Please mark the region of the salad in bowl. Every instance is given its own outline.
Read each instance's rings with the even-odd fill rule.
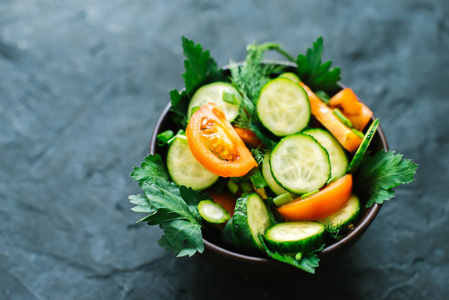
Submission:
[[[340,68],[331,68],[331,61],[322,63],[323,40],[320,36],[307,53],[294,58],[277,43],[256,44],[248,46],[244,63],[232,63],[224,69],[218,67],[208,50],[184,37],[182,41],[185,56],[184,89],[170,91],[171,102],[162,116],[155,131],[150,153],[139,167],[134,168],[131,176],[142,187],[143,193],[129,196],[134,211],[148,214],[138,221],[160,226],[164,232],[157,244],[179,256],[191,256],[208,248],[245,260],[264,263],[278,261],[313,274],[322,256],[332,251],[345,239],[355,241],[372,221],[383,202],[394,197],[393,187],[414,181],[417,165],[388,149],[384,135],[370,108],[358,99],[354,91],[339,84]],[[285,57],[289,62],[270,62],[263,59],[266,51],[276,51]]]

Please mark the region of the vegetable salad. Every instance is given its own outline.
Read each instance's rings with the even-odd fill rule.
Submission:
[[[143,188],[143,194],[129,196],[130,203],[135,204],[134,211],[149,214],[139,221],[159,226],[165,231],[158,244],[180,256],[204,252],[203,234],[221,246],[243,254],[272,258],[292,265],[312,274],[319,263],[317,253],[328,244],[339,239],[356,225],[361,212],[375,203],[381,204],[394,196],[393,187],[412,182],[418,165],[393,152],[375,151],[369,147],[379,125],[372,112],[351,89],[339,87],[340,68],[331,68],[331,61],[322,63],[323,40],[320,36],[305,55],[299,54],[296,59],[275,43],[248,45],[246,58],[243,64],[231,63],[228,73],[218,67],[208,51],[186,38],[181,39],[186,57],[184,79],[186,89],[170,91],[172,128],[157,136],[160,153],[147,156],[141,166],[134,168],[131,176]],[[264,62],[263,58],[266,51],[276,51],[292,62],[291,66]]]

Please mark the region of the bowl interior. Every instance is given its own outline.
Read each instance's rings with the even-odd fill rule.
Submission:
[[[267,258],[251,256],[231,251],[221,246],[211,237],[206,235],[203,238],[205,245],[205,250],[202,256],[211,263],[221,268],[243,276],[260,277],[272,277],[289,275],[293,273],[299,273],[299,270],[287,264],[283,263]],[[375,204],[370,208],[364,210],[357,224],[340,240],[327,244],[323,250],[317,253],[320,260],[320,265],[327,264],[336,258],[348,249],[359,239],[375,218],[381,207],[380,205]],[[176,133],[177,129],[171,120],[170,109],[172,104],[168,104],[162,113],[158,120],[154,130],[150,146],[150,154],[160,154],[165,159],[167,148],[158,146],[156,137],[160,133],[166,130],[172,130]],[[380,125],[369,148],[373,150],[381,150],[388,151],[388,145],[381,126]],[[294,71],[294,65],[287,63],[276,63],[286,65],[286,71]]]

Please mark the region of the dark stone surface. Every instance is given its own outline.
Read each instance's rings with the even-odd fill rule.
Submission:
[[[445,299],[448,293],[449,267],[449,204],[447,197],[449,158],[449,84],[449,4],[448,0],[422,1],[410,0],[386,1],[226,1],[222,3],[209,1],[86,0],[68,1],[4,0],[0,4],[0,299],[331,299]],[[303,52],[319,35],[323,35],[326,45],[325,56],[342,68],[343,82],[353,88],[375,112],[385,131],[391,148],[420,164],[415,183],[396,190],[397,198],[385,205],[371,227],[358,243],[329,269],[307,278],[272,282],[243,279],[225,274],[196,257],[177,259],[155,244],[161,233],[159,228],[134,223],[140,216],[130,211],[127,195],[140,191],[128,175],[145,155],[156,120],[168,101],[168,90],[182,87],[182,65],[181,34],[207,46],[220,65],[244,59],[246,45],[253,42],[278,41],[291,53]]]

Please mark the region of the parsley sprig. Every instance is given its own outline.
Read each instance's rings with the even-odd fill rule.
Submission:
[[[329,69],[333,61],[328,61],[322,64],[322,54],[324,47],[323,37],[319,37],[313,44],[313,47],[308,49],[305,55],[299,54],[296,60],[297,66],[297,71],[300,78],[305,84],[315,91],[321,90],[327,92],[331,92],[339,89],[338,83],[341,79],[340,74],[340,68]]]
[[[355,177],[355,188],[358,194],[363,196],[367,199],[366,207],[369,208],[376,203],[381,204],[395,196],[393,188],[403,184],[411,183],[414,179],[418,165],[414,163],[409,159],[405,159],[402,154],[397,154],[393,151],[383,152],[385,151],[379,151],[372,156],[366,154]]]
[[[197,206],[200,201],[208,198],[207,195],[193,190],[184,186],[178,186],[169,180],[168,174],[162,159],[159,155],[149,155],[145,159],[140,168],[136,167],[130,176],[140,184],[145,194],[133,195],[129,196],[130,202],[136,205],[133,210],[139,212],[144,212],[150,214],[137,222],[146,222],[150,225],[158,225],[164,230],[164,234],[157,243],[167,250],[173,249],[174,253],[178,256],[192,256],[197,252],[202,253],[204,250],[204,244],[202,238],[202,219],[198,211]]]

